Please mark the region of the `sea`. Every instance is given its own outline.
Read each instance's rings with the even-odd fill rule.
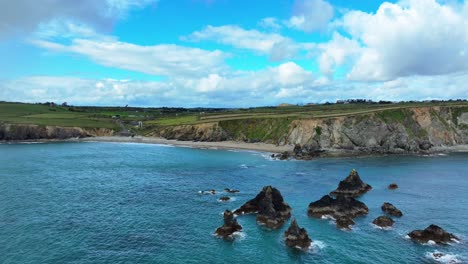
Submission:
[[[190,148],[150,144],[83,142],[76,143],[0,144],[0,263],[272,263],[467,263],[468,256],[468,153],[421,156],[389,156],[342,158],[324,158],[308,161],[281,161],[271,159],[269,153]],[[278,230],[269,230],[256,224],[254,214],[237,217],[244,230],[231,241],[225,241],[213,235],[215,229],[223,224],[223,210],[235,209],[256,195],[267,184],[279,189],[300,226],[305,228],[313,241],[310,249],[306,252],[285,247],[284,233],[290,222]],[[307,206],[336,188],[352,169],[356,169],[364,181],[374,188],[359,199],[369,207],[369,215],[355,219],[356,224],[350,232],[337,229],[331,219],[316,219],[307,216]],[[423,229],[433,223],[461,238],[447,245],[419,244],[409,240],[406,234],[415,229]],[[380,208],[383,202],[391,202],[403,212],[403,217],[395,219],[393,228],[386,230],[377,228],[371,222],[383,213]],[[223,192],[224,188],[239,189],[240,193],[230,194]],[[386,189],[390,183],[398,183],[399,189],[392,191]],[[216,194],[199,194],[202,190],[216,189]],[[232,197],[229,202],[219,202],[221,196]],[[442,257],[436,258],[433,253],[443,253]]]

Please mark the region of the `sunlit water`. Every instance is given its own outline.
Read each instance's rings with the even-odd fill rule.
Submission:
[[[441,260],[467,262],[468,256],[468,154],[455,154],[427,157],[401,156],[335,159],[322,159],[311,161],[272,161],[263,153],[181,148],[143,144],[93,143],[56,143],[52,144],[0,144],[0,263],[296,263],[435,263],[429,254],[436,251],[449,254]],[[264,185],[272,185],[278,188],[291,206],[300,226],[305,227],[314,242],[310,252],[304,253],[286,248],[283,241],[283,234],[287,226],[277,231],[268,231],[257,225],[254,216],[242,216],[237,219],[244,229],[243,235],[233,242],[227,242],[212,236],[213,231],[222,224],[222,212],[226,209],[234,209],[255,196]],[[306,216],[307,205],[334,189],[353,167],[358,170],[363,180],[372,185],[374,189],[359,199],[369,206],[369,216],[357,218],[354,230],[350,232],[338,230],[330,220],[313,219]],[[412,229],[422,229],[433,223],[462,238],[461,242],[446,246],[430,245],[418,245],[404,237]],[[383,202],[391,202],[404,212],[404,216],[397,220],[392,230],[377,230],[370,222],[382,213],[380,207]],[[234,201],[223,203],[218,201],[219,197],[227,194],[201,195],[197,191],[209,189],[221,190],[225,188],[240,189],[240,193],[231,196]],[[393,181],[401,187],[395,191],[386,190],[387,185]]]

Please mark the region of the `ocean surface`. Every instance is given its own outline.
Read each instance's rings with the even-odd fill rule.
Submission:
[[[206,150],[145,144],[105,143],[0,144],[0,263],[263,263],[438,263],[429,255],[434,252],[448,254],[440,261],[446,263],[462,263],[468,261],[468,154],[459,153],[442,156],[396,156],[322,159],[310,161],[273,161],[264,153],[240,151]],[[283,234],[290,222],[279,230],[269,231],[257,225],[253,215],[237,217],[245,232],[231,243],[211,235],[223,223],[222,212],[226,209],[234,209],[255,196],[265,184],[277,187],[291,206],[300,226],[305,227],[314,243],[309,252],[305,253],[284,247]],[[330,220],[306,217],[307,206],[337,187],[339,181],[346,177],[352,169],[356,169],[363,180],[373,186],[372,190],[360,198],[371,209],[368,216],[355,219],[356,224],[351,232],[338,230]],[[404,237],[413,229],[423,229],[431,224],[436,224],[461,238],[461,242],[448,245],[419,245]],[[405,213],[390,230],[377,229],[370,223],[381,214],[382,202],[391,202]],[[231,196],[232,202],[218,202],[224,188],[240,189],[240,193]],[[217,189],[219,193],[215,195],[200,195],[199,190]],[[387,185],[393,181],[401,187],[394,191],[387,190]]]

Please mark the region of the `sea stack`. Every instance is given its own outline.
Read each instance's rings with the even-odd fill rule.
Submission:
[[[447,232],[440,227],[436,225],[430,225],[430,226],[423,230],[415,230],[409,233],[408,236],[413,240],[417,242],[423,243],[427,243],[429,241],[433,241],[436,243],[441,244],[445,244],[453,240],[459,240],[456,236],[452,234]]]
[[[286,246],[296,248],[303,250],[307,250],[310,246],[312,241],[309,237],[306,230],[304,228],[300,228],[297,223],[295,218],[293,219],[289,228],[284,232]]]
[[[244,214],[257,213],[257,222],[266,226],[269,228],[276,229],[282,226],[286,220],[290,218],[291,214],[291,208],[284,200],[280,192],[275,188],[271,186],[265,186],[259,194],[253,199],[247,202],[234,212],[235,214],[239,215]]]
[[[358,172],[357,171],[353,169],[350,173],[348,177],[340,182],[338,188],[330,193],[330,195],[336,196],[340,195],[352,197],[358,197],[372,189],[372,187],[368,184],[363,182],[359,176]]]
[[[384,228],[393,226],[394,222],[390,217],[386,216],[380,216],[374,220],[373,223],[373,224]]]
[[[385,202],[381,207],[382,211],[383,211],[388,214],[392,216],[399,217],[403,216],[403,213],[392,204],[387,202]]]
[[[224,219],[224,225],[215,230],[215,234],[225,239],[233,239],[233,233],[242,230],[242,228],[234,217],[234,215],[230,210],[226,210],[223,215]]]
[[[351,197],[340,195],[335,199],[328,195],[324,195],[320,200],[310,203],[308,209],[308,216],[321,218],[320,217],[328,215],[336,219],[343,217],[353,218],[364,215],[368,214],[369,209],[365,204]]]

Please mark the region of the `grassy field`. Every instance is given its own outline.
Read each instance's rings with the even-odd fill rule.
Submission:
[[[451,102],[426,102],[383,104],[341,104],[298,106],[270,107],[263,107],[242,109],[176,108],[145,108],[123,107],[86,107],[64,106],[41,104],[31,104],[0,102],[0,123],[29,124],[64,126],[74,126],[86,128],[108,128],[119,130],[123,127],[131,128],[135,131],[145,133],[156,127],[192,124],[213,122],[217,122],[226,126],[230,126],[244,122],[248,125],[251,119],[264,120],[262,124],[266,127],[276,126],[278,131],[272,133],[281,133],[285,126],[290,120],[306,118],[322,118],[365,114],[375,112],[383,118],[387,119],[398,120],[402,118],[400,110],[416,107],[451,106],[459,106],[468,107],[468,102],[459,101]],[[137,121],[143,121],[145,128],[138,131],[135,127]]]

